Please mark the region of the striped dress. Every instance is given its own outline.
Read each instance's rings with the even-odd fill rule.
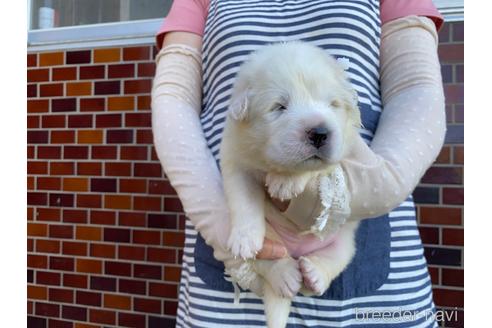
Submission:
[[[349,77],[357,92],[364,128],[361,132],[362,137],[370,144],[381,110],[379,83],[379,53],[380,33],[379,0],[303,0],[299,1],[211,0],[206,24],[203,47],[203,104],[200,118],[208,144],[217,161],[223,128],[234,79],[241,64],[250,53],[269,43],[285,41],[302,40],[320,47],[335,57],[345,57],[350,59]],[[332,284],[328,292],[319,297],[306,297],[299,295],[294,298],[287,327],[438,327],[433,316],[434,310],[431,283],[417,226],[413,201],[410,197],[388,215],[362,221],[357,233],[357,252],[352,263]],[[265,327],[265,320],[262,301],[251,292],[242,291],[239,305],[234,304],[233,287],[224,275],[224,266],[213,258],[212,251],[187,220],[182,276],[180,285],[177,327]]]

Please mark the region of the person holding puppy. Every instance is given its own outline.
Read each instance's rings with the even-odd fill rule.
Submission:
[[[295,296],[288,324],[306,326],[343,326],[380,324],[382,316],[391,327],[433,327],[437,325],[431,314],[434,310],[431,284],[416,224],[413,201],[410,195],[420,178],[437,156],[444,140],[445,125],[444,102],[437,50],[437,29],[442,25],[442,18],[430,1],[377,0],[339,1],[229,1],[181,0],[175,2],[157,37],[159,49],[152,101],[154,139],[158,156],[171,183],[177,191],[187,216],[186,235],[177,322],[178,327],[265,326],[261,299],[254,294],[260,292],[260,281],[247,274],[243,275],[250,290],[243,292],[237,305],[232,284],[224,279],[224,269],[241,270],[240,259],[233,259],[227,249],[228,215],[218,162],[219,147],[234,78],[242,62],[254,51],[269,43],[299,40],[312,43],[337,58],[348,58],[347,73],[357,93],[363,128],[348,157],[341,162],[350,194],[351,220],[361,220],[357,233],[357,252],[351,264],[334,281],[326,293],[318,297]],[[309,221],[315,209],[323,209],[324,204],[315,193],[293,200],[286,210],[279,208],[279,215]],[[258,256],[268,259],[280,258],[286,253],[283,247],[267,240]]]

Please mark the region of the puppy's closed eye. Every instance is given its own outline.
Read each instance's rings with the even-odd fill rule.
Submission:
[[[286,105],[280,104],[281,103],[277,103],[272,107],[271,111],[277,111],[282,112],[286,110],[287,110],[287,109]]]
[[[343,106],[343,105],[342,101],[338,100],[339,99],[335,99],[330,102],[330,106],[336,108],[342,108]]]

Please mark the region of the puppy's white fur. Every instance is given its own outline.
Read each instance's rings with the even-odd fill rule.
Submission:
[[[265,221],[265,184],[272,198],[290,199],[300,194],[322,174],[328,174],[345,155],[361,123],[355,92],[348,81],[344,71],[333,58],[317,47],[299,42],[267,45],[255,54],[241,67],[234,87],[221,146],[221,164],[225,190],[231,218],[231,231],[228,244],[232,253],[245,259],[253,259],[262,246],[265,235],[272,239],[280,239],[273,230],[267,231]],[[355,252],[354,238],[357,223],[346,223],[338,233],[337,241],[329,247],[315,252],[296,260],[290,257],[275,261],[255,260],[253,265],[265,281],[264,288],[265,311],[269,327],[284,327],[288,318],[291,300],[299,292],[321,295],[351,260]],[[327,133],[323,142],[316,143],[312,133],[321,127]]]

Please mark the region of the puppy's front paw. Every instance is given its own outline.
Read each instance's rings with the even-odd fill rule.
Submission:
[[[300,176],[288,176],[280,175],[269,173],[266,177],[265,183],[268,188],[268,191],[271,197],[277,198],[281,200],[285,200],[294,198],[298,195],[303,192],[308,182],[310,177],[302,175]]]
[[[328,288],[331,281],[326,280],[326,277],[313,261],[306,257],[301,257],[299,260],[299,265],[303,278],[303,282],[306,288],[313,292],[315,295],[319,296],[323,294]]]
[[[279,295],[285,298],[293,298],[297,294],[300,289],[302,285],[302,277],[297,261],[291,258],[283,258],[285,259],[275,260],[269,272],[265,278],[271,286],[274,292]]]
[[[239,257],[246,259],[254,258],[261,249],[263,245],[264,233],[257,233],[251,229],[234,227],[231,231],[227,244],[228,248],[234,256]]]

